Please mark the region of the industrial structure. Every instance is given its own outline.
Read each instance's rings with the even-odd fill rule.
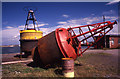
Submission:
[[[67,28],[59,28],[43,37],[43,32],[39,30],[37,21],[34,15],[34,14],[33,10],[29,10],[25,26],[24,30],[20,30],[20,53],[24,52],[24,53],[29,55],[32,51],[32,57],[35,63],[42,65],[53,64],[53,63],[57,63],[61,62],[62,58],[74,58],[72,59],[76,60],[76,58],[80,56],[88,49],[92,46],[94,45],[96,47],[100,47],[99,45],[100,41],[102,42],[104,42],[100,40],[104,40],[104,35],[106,39],[113,40],[113,36],[106,37],[105,34],[106,34],[111,30],[113,29],[113,25],[118,23],[116,21],[114,22],[107,21],[99,23],[86,25],[74,27],[70,27],[66,29]],[[31,29],[29,26],[29,21],[33,21],[33,26]],[[82,44],[87,45],[87,48],[83,49],[81,46]],[[111,46],[113,45],[112,42],[110,42]],[[90,40],[92,40],[92,42],[87,42]],[[115,37],[114,37],[115,40],[117,38]],[[101,46],[105,46],[106,45],[101,45]],[[108,45],[107,43],[105,44]],[[107,42],[107,40],[105,41]],[[98,41],[99,43],[97,43]]]
[[[66,29],[64,28],[59,28],[45,36],[40,39],[38,39],[38,43],[36,47],[33,48],[32,53],[33,58],[34,62],[37,62],[35,63],[45,65],[50,64],[57,63],[61,61],[61,58],[73,58],[74,60],[78,57],[82,55],[85,51],[93,45],[97,43],[102,37],[111,30],[112,30],[114,24],[117,24],[116,20],[115,22],[105,21],[107,22],[104,22],[93,24],[86,25],[82,26],[74,27],[70,27]],[[82,43],[87,43],[85,44],[89,46],[86,49],[82,49],[81,44]],[[88,40],[91,39],[94,41],[92,43],[88,45]],[[98,37],[96,40],[95,36],[99,36]],[[105,30],[107,31],[104,31]]]
[[[106,41],[105,41],[104,37],[99,40],[99,42],[97,42],[94,46],[95,49],[108,48],[120,48],[120,35],[106,35]],[[98,37],[99,36],[94,37],[97,39]],[[106,42],[106,46],[105,47],[105,42]]]
[[[26,22],[24,30],[20,30],[20,51],[21,55],[23,51],[26,55],[32,54],[31,53],[32,49],[37,45],[38,39],[42,37],[43,36],[43,32],[39,30],[37,21],[34,14],[33,10],[29,10]],[[33,23],[33,26],[35,26],[30,28],[29,23],[29,21],[30,21],[34,22]]]

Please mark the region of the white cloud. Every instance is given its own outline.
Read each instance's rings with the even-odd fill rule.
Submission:
[[[13,29],[8,29],[2,30],[2,37],[9,37],[7,38],[12,37],[13,37],[17,34],[19,33],[19,29],[17,28],[11,28]]]
[[[91,22],[87,22],[87,24],[91,24]]]
[[[58,24],[66,24],[68,22],[64,22],[60,21],[62,22],[58,22]]]
[[[118,34],[118,24],[114,25],[113,24],[113,29],[107,34]]]
[[[105,5],[109,5],[114,4],[120,1],[120,0],[113,0],[108,3]]]
[[[93,16],[96,14],[91,14]]]
[[[14,27],[8,26],[5,28],[10,29]]]
[[[39,27],[47,25],[50,25],[47,23],[43,24],[38,24],[38,28]]]
[[[53,27],[45,28],[40,28],[41,32],[42,30],[43,32],[44,37],[45,35],[50,33],[50,32],[54,31],[58,28],[66,28],[80,26],[90,24],[102,22],[102,17],[88,17],[84,18],[70,20],[68,20],[65,22],[60,21],[62,22],[58,22],[59,25]],[[115,30],[118,30],[118,25],[114,25],[113,30],[111,30],[109,34],[115,33],[118,34],[118,31]],[[114,19],[114,20],[118,18],[114,16],[106,16],[106,21],[109,20],[109,21]],[[82,28],[83,32],[89,31],[88,30],[87,26],[86,28]],[[78,31],[79,33],[78,29],[76,29],[74,30],[76,34],[79,34]],[[80,38],[82,39],[84,37],[81,36]],[[89,38],[88,42],[90,40]],[[92,29],[92,28],[91,27],[91,29]],[[88,33],[88,35],[89,35],[89,34]]]
[[[119,17],[111,16],[106,16],[106,18],[105,16],[106,20],[112,21],[113,20],[117,20],[118,18]]]
[[[5,29],[1,31],[2,33],[2,38],[3,40],[2,39],[3,44],[7,44],[5,43],[12,44],[19,44],[20,35],[19,30],[24,30],[25,26],[26,25],[21,25],[17,27],[7,26],[6,29]],[[41,26],[49,25],[46,23],[45,24],[41,24],[37,25],[40,27]],[[33,27],[33,24],[29,24],[29,28]],[[49,31],[47,29],[45,33]],[[43,30],[45,30],[44,28]]]
[[[83,25],[94,23],[98,22],[102,20],[102,17],[85,17],[87,18],[82,18],[76,19],[68,20],[64,23],[63,21],[61,24],[61,22],[58,24],[63,25],[66,26],[64,25],[70,26]]]
[[[61,16],[64,16],[62,17],[68,18],[70,16],[65,14]]]
[[[16,38],[17,38],[19,34],[15,36],[13,37]]]
[[[19,31],[20,30],[24,30],[25,26],[26,25],[20,25],[22,26],[18,26]]]
[[[115,11],[113,10],[108,10],[110,11],[106,11],[101,14],[105,15],[114,15],[115,13]]]
[[[74,26],[72,27],[79,25],[83,25],[92,24],[96,23],[103,22],[103,17],[102,16],[100,17],[88,17],[76,19],[67,20],[66,22],[59,22],[61,23],[58,22],[59,25],[56,27],[63,27],[66,28],[64,27]],[[118,17],[113,16],[105,16],[106,21],[113,21],[119,18],[116,18]]]
[[[72,27],[85,25],[90,24],[102,22],[103,18],[102,20],[102,17],[87,17],[85,18],[73,19],[65,21],[58,22],[59,25],[52,27],[45,28],[40,26],[42,26],[49,25],[47,23],[43,23],[39,24],[39,27],[41,27],[40,30],[44,32],[43,33],[44,37],[47,33],[48,34],[53,31],[57,29],[58,28],[67,28]],[[6,42],[13,43],[19,43],[19,39],[20,33],[19,35],[19,30],[24,30],[25,25],[22,25],[15,28],[14,26],[12,29],[7,28],[7,29],[2,30],[2,38],[4,39],[3,42],[6,43]],[[109,21],[114,20],[116,20],[118,18],[114,16],[107,16],[105,17],[107,22],[108,19]],[[118,26],[116,24],[113,29],[110,33],[117,33],[116,29],[117,30],[118,30]],[[87,28],[83,28],[83,31],[87,31],[88,29]],[[78,31],[74,31],[77,33],[78,33]],[[8,26],[11,27],[13,26]]]
[[[19,44],[19,37],[17,37],[19,34],[19,29],[17,28],[12,27],[14,28],[10,29],[8,28],[3,30],[2,31],[2,40],[3,44],[8,44],[6,45],[11,44]]]
[[[55,26],[54,27],[42,28],[39,29],[43,32],[43,36],[47,35],[48,34],[53,31],[54,31],[59,27]]]
[[[19,31],[20,30],[23,30],[25,27],[25,25],[22,25],[18,26]],[[38,24],[38,28],[39,27],[47,25],[50,25],[47,23],[40,23],[42,24]],[[33,24],[29,24],[28,27],[29,28],[34,28],[34,26]],[[37,26],[36,24],[35,27],[37,27]]]
[[[67,20],[65,24],[63,23],[64,24],[60,24],[56,27],[63,28],[69,28],[69,26],[73,27],[85,25],[89,24],[93,24],[101,22],[103,22],[103,20],[102,16],[100,17],[89,17],[81,18],[77,19]],[[112,21],[112,22],[116,20],[117,19],[119,19],[115,16],[105,16],[107,22],[108,21]],[[117,35],[118,31],[118,25],[114,25],[113,29],[111,30],[109,34],[116,33]],[[88,28],[83,28],[81,29],[85,32],[88,31]],[[78,30],[76,30],[75,31],[78,35]]]

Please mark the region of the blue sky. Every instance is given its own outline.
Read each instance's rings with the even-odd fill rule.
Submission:
[[[105,15],[106,19],[107,20],[112,21],[117,20],[118,16],[118,3],[110,2],[3,2],[2,5],[2,44],[5,45],[15,44],[19,44],[19,30],[23,30],[24,28],[25,23],[27,18],[27,11],[24,11],[23,8],[27,6],[32,6],[37,8],[37,11],[35,12],[35,16],[37,20],[39,25],[38,25],[41,31],[43,31],[44,36],[45,35],[49,33],[57,28],[64,27],[62,28],[66,28],[69,26],[73,26],[90,24],[100,22],[102,22],[102,15]],[[118,28],[117,24],[116,27],[109,33],[117,33]]]

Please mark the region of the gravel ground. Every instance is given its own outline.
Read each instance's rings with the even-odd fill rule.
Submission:
[[[118,56],[118,54],[120,51],[120,49],[108,49],[104,50],[100,49],[90,49],[85,52],[86,53],[102,53],[100,52],[104,53],[108,53],[113,55]]]
[[[105,50],[99,49],[90,49],[88,50],[84,53],[83,52],[83,56],[85,54],[96,53],[105,53],[112,54],[114,56],[118,57],[118,52],[120,52],[120,49],[109,49]],[[17,56],[20,56],[20,53],[14,53],[10,54],[2,54],[2,62],[6,62],[11,61],[19,60],[21,59]],[[32,57],[30,56],[27,58],[22,58],[22,60],[30,59]]]
[[[108,77],[106,78],[111,77],[118,77],[120,78],[118,71],[118,54],[120,50],[120,49],[109,49],[105,50],[97,49],[91,49],[87,50],[85,53],[84,52],[82,56],[78,57],[76,61],[75,62],[75,66],[74,70],[75,74],[75,77]],[[8,77],[13,76],[18,77],[16,76],[23,77],[28,77],[32,75],[32,76],[41,77],[61,77],[61,75],[59,75],[53,72],[60,70],[58,67],[58,69],[56,68],[52,68],[47,70],[45,69],[39,68],[35,68],[27,65],[31,62],[26,62],[28,63],[22,63],[7,65],[3,65],[3,77]],[[15,53],[17,54],[6,54],[2,55],[2,60],[3,58],[2,62],[11,61],[21,60],[20,59],[20,58],[16,56],[19,56],[19,53]],[[31,56],[27,57],[29,58],[22,58],[22,60],[32,59],[31,58]],[[20,73],[19,76],[17,73],[15,76],[16,70],[21,72]],[[32,72],[36,72],[38,73],[35,73],[33,74]],[[27,75],[22,75],[25,74]],[[40,71],[38,72],[37,71]]]
[[[31,56],[26,57],[28,58],[24,57],[20,59],[20,53],[13,53],[11,54],[2,54],[2,62],[17,61],[22,60],[26,60],[31,59]],[[24,56],[24,55],[23,54],[23,56]]]

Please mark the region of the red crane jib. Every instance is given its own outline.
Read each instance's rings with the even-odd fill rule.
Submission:
[[[117,24],[116,20],[115,22],[105,21],[107,22],[104,22],[93,24],[86,25],[74,27],[66,28],[68,29],[62,28],[60,28],[56,29],[56,37],[58,45],[64,57],[74,58],[75,59],[83,53],[94,44],[100,40],[103,36],[111,30],[112,30],[114,24]],[[83,49],[82,50],[81,43],[83,43],[84,41],[87,46],[87,48]],[[90,43],[92,44],[88,43],[89,40],[87,39],[91,39],[94,41],[92,42]],[[99,36],[97,39],[95,37],[96,35]]]
[[[33,60],[37,63],[43,64],[45,65],[55,63],[59,63],[57,62],[61,61],[61,58],[73,58],[75,60],[77,57],[82,55],[82,53],[83,53],[89,48],[97,42],[107,33],[111,30],[112,30],[114,24],[117,24],[116,20],[115,22],[105,21],[107,22],[104,22],[93,24],[86,25],[82,26],[74,27],[70,27],[66,29],[64,28],[59,28],[43,37],[38,40],[38,43],[36,47],[32,50]],[[88,45],[85,47],[87,48],[82,48],[82,44]],[[100,37],[96,38],[95,37],[96,35]],[[90,42],[91,41],[93,42]]]

